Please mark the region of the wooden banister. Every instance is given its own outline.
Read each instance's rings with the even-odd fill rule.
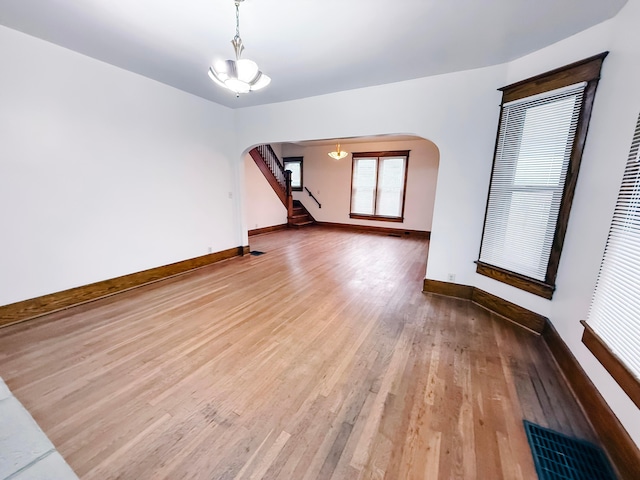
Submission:
[[[249,153],[282,202],[287,209],[287,216],[289,220],[293,212],[293,204],[291,184],[291,172],[284,169],[284,165],[277,156],[270,145],[267,144],[263,145],[259,145],[251,150]]]

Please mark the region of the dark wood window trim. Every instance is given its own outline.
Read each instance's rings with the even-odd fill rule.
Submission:
[[[393,222],[404,223],[404,215],[405,207],[410,150],[403,150],[401,151],[388,151],[366,152],[352,152],[351,189],[350,200],[350,218],[355,219]],[[380,158],[389,157],[398,157],[401,156],[405,158],[404,183],[400,217],[395,217],[379,215],[370,215],[351,212],[353,197],[353,178],[355,159],[360,158],[378,158],[378,167],[377,171],[378,175],[374,197],[377,202],[377,194],[379,175],[379,166]]]
[[[293,187],[292,185],[292,190],[295,191],[303,191],[304,184],[303,175],[303,157],[299,156],[300,157],[284,157],[283,160],[283,165],[286,165],[287,162],[292,162],[300,163],[300,186],[298,187]]]
[[[536,279],[529,277],[498,267],[487,264],[478,260],[475,262],[477,266],[476,269],[477,273],[484,275],[499,281],[542,297],[547,299],[551,299],[556,286],[546,284]]]
[[[560,258],[563,246],[580,165],[589,125],[593,104],[603,61],[609,52],[604,52],[597,55],[516,83],[500,88],[503,94],[499,119],[502,118],[503,104],[582,82],[587,82],[583,95],[583,99],[569,163],[549,261],[544,282],[533,279],[520,274],[483,263],[478,260],[476,272],[548,299],[552,298],[554,290]],[[501,124],[498,124],[491,177],[492,179],[494,171]],[[490,182],[485,211],[485,224],[489,204]],[[484,238],[484,226],[481,238]]]
[[[583,320],[581,323],[584,327],[582,339],[583,343],[599,361],[635,404],[640,409],[640,381],[612,351],[593,329]]]

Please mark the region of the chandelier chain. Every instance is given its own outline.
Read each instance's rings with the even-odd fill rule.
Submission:
[[[240,24],[239,15],[239,6],[240,2],[238,1],[235,2],[236,14],[236,35],[234,35],[238,38],[240,37],[239,28],[239,22]]]

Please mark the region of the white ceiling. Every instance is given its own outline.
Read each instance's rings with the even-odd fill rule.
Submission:
[[[35,36],[227,106],[235,108],[282,101],[502,63],[527,54],[614,16],[628,0],[247,0],[240,6],[241,36],[245,45],[244,57],[254,60],[273,81],[267,89],[238,97],[213,85],[206,72],[214,60],[234,57],[230,41],[235,33],[234,0],[0,0],[0,24]]]

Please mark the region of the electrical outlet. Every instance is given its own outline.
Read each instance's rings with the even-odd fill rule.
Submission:
[[[456,275],[455,273],[449,273],[448,276],[448,280],[449,282],[453,282],[455,281]]]
[[[210,247],[212,246],[208,247],[208,253],[212,253],[212,247]]]
[[[233,194],[232,192],[228,192],[228,198],[231,199],[233,198]]]
[[[320,194],[320,190],[318,190],[315,192],[319,195]]]

